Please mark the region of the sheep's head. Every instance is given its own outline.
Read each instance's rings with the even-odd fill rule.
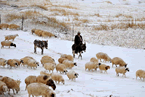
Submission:
[[[12,46],[16,47],[16,44],[12,43],[9,45]]]
[[[65,79],[61,78],[61,82],[64,84],[65,84],[64,80]]]
[[[15,66],[18,66],[18,63],[17,62],[13,64],[17,65]]]
[[[77,79],[79,74],[77,73],[76,73],[74,75]]]
[[[22,60],[20,60],[20,63],[24,63],[24,61]]]
[[[124,69],[129,72],[129,68]]]
[[[98,63],[99,67],[101,64],[102,63]]]
[[[68,71],[66,70],[64,70],[65,75]]]
[[[3,90],[4,92],[8,91],[8,87],[7,86],[3,86]]]
[[[105,68],[106,70],[110,69],[110,66],[106,66]]]
[[[78,64],[74,63],[75,66],[78,66],[76,65]]]
[[[43,80],[45,80],[50,77],[46,75],[44,75],[43,78]]]
[[[4,63],[5,66],[7,64],[7,60],[5,60]]]
[[[36,62],[37,66],[39,66],[39,62]]]
[[[56,97],[56,95],[53,91],[49,90],[46,90],[47,96],[48,97]]]
[[[127,64],[123,65],[126,67],[127,67]]]

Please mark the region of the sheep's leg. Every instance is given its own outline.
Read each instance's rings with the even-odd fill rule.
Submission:
[[[120,74],[116,73],[117,76],[120,76],[118,75]]]
[[[13,91],[14,96],[15,94],[14,89],[12,89]]]

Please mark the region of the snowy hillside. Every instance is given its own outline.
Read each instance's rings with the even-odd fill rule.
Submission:
[[[124,48],[113,46],[105,46],[88,43],[87,44],[87,49],[85,53],[83,53],[83,60],[79,59],[76,57],[74,61],[78,64],[76,65],[78,66],[71,68],[78,73],[79,73],[79,77],[74,81],[69,80],[66,75],[62,74],[65,80],[65,85],[60,84],[56,84],[56,97],[108,97],[112,94],[112,97],[144,97],[145,93],[145,82],[144,82],[140,80],[136,80],[135,73],[138,69],[144,69],[145,71],[145,50],[139,49],[132,49]],[[48,49],[44,49],[44,55],[48,55],[55,59],[55,62],[58,63],[58,59],[60,56],[60,54],[72,54],[71,47],[73,43],[72,41],[63,40],[55,38],[41,38],[37,36],[33,35],[29,32],[18,31],[0,30],[0,41],[3,41],[5,35],[18,34],[19,36],[14,40],[14,44],[15,42],[17,46],[16,48],[12,47],[10,49],[7,47],[0,49],[0,58],[11,59],[20,59],[26,56],[31,56],[37,60],[40,64],[40,59],[42,58],[41,51],[38,47],[37,52],[39,53],[35,54],[33,53],[34,49],[33,42],[36,39],[44,40],[48,40]],[[108,71],[107,70],[108,74],[100,73],[100,70],[94,71],[85,71],[85,63],[89,62],[89,61],[91,57],[96,57],[97,52],[104,52],[108,54],[111,58],[115,57],[119,57],[123,59],[128,65],[128,67],[130,71],[126,73],[127,78],[122,77],[122,74],[118,78],[116,75],[115,71],[115,67],[112,68],[112,64],[110,63],[104,63],[111,67]],[[13,96],[15,97],[28,97],[28,94],[26,90],[25,92],[25,84],[24,80],[27,76],[32,75],[36,75],[37,77],[40,73],[40,71],[45,70],[42,66],[41,63],[40,65],[36,70],[20,66],[20,67],[10,69],[6,67],[5,68],[1,67],[0,68],[0,75],[10,77],[14,79],[19,79],[22,81],[20,85],[20,92],[17,94]],[[68,69],[69,72],[71,69]],[[56,70],[53,71],[56,72]],[[11,93],[12,95],[12,90]]]
[[[1,23],[6,23],[11,24],[13,23],[18,25],[21,26],[22,16],[22,15],[25,17],[23,30],[29,32],[32,31],[30,30],[35,28],[54,33],[55,34],[60,38],[64,40],[72,40],[72,39],[77,32],[80,31],[85,40],[89,43],[92,43],[101,45],[116,46],[123,47],[140,49],[144,49],[145,47],[145,32],[144,34],[145,26],[145,0],[2,0],[2,4],[0,1],[0,9],[1,19],[2,17]]]

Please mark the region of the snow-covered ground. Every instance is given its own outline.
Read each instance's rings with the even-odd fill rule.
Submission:
[[[145,50],[139,49],[134,49],[124,48],[113,46],[105,46],[88,43],[86,43],[87,45],[87,49],[85,53],[83,53],[83,60],[76,58],[73,60],[78,64],[76,65],[78,66],[71,68],[78,73],[79,73],[79,77],[74,81],[69,80],[66,75],[62,74],[65,80],[65,85],[60,84],[56,84],[56,97],[108,97],[111,95],[114,97],[144,97],[145,93],[145,82],[144,82],[140,80],[136,80],[135,73],[138,69],[145,69]],[[18,31],[0,30],[0,41],[3,41],[5,35],[16,34],[20,35],[14,40],[14,44],[15,42],[17,46],[16,48],[12,47],[10,49],[7,47],[0,49],[0,58],[11,59],[20,59],[26,56],[31,56],[37,60],[40,63],[40,59],[42,58],[41,51],[38,47],[37,51],[37,55],[33,53],[34,49],[33,42],[36,39],[44,40],[48,40],[48,49],[44,49],[44,55],[48,55],[54,58],[56,63],[58,63],[58,61],[57,61],[61,54],[72,54],[71,47],[73,43],[72,41],[63,40],[55,38],[43,38],[33,35],[29,32]],[[111,58],[115,57],[119,57],[123,59],[128,65],[128,67],[130,71],[126,73],[126,78],[122,77],[122,74],[118,77],[116,76],[115,71],[115,67],[112,68],[112,64],[110,63],[104,63],[111,67],[108,71],[107,70],[108,74],[100,73],[100,71],[99,70],[95,71],[85,71],[85,63],[89,62],[89,61],[91,57],[96,57],[97,52],[104,52],[108,54]],[[12,69],[0,67],[0,75],[10,77],[14,79],[19,79],[22,81],[20,85],[20,92],[17,94],[13,96],[15,97],[28,97],[28,94],[26,90],[25,92],[25,84],[24,80],[27,76],[32,75],[36,75],[37,77],[40,73],[40,71],[45,70],[42,66],[41,63],[40,66],[35,70],[28,68],[24,67],[12,68]],[[68,69],[69,72],[71,69]],[[56,70],[53,71],[56,72]],[[12,90],[11,93],[12,95]]]

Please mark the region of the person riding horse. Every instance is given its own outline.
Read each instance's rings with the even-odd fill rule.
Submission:
[[[82,41],[83,43],[83,39],[81,35],[80,36],[81,33],[79,31],[75,37],[74,41],[75,47],[75,53],[78,53],[78,49],[77,48],[83,44]]]

